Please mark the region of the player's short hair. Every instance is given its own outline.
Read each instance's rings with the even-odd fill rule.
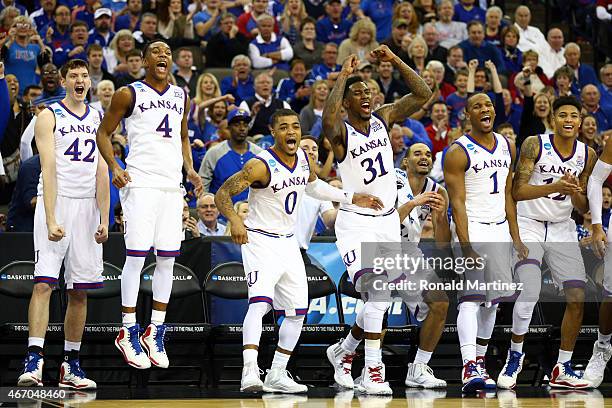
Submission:
[[[89,65],[88,64],[85,60],[79,59],[71,59],[62,66],[60,70],[60,74],[63,79],[67,78],[67,74],[70,70],[83,67],[87,69],[88,70],[89,69]]]
[[[350,86],[358,82],[362,82],[366,83],[361,79],[361,77],[356,75],[348,78],[346,82],[345,87],[343,91],[343,99],[346,99],[347,96],[349,91]]]
[[[99,44],[97,43],[93,43],[88,46],[86,51],[89,58],[90,54],[90,53],[96,51],[103,52],[103,47]]]
[[[271,115],[270,120],[270,124],[273,128],[274,127],[278,121],[279,118],[282,117],[291,116],[295,116],[299,118],[299,116],[294,110],[290,109],[282,108],[284,109],[279,109],[277,110]]]
[[[142,59],[142,54],[140,50],[136,48],[135,48],[131,50],[126,54],[126,62],[129,58],[134,57],[138,57]]]
[[[496,132],[500,133],[505,129],[509,128],[514,129],[511,123],[507,122],[505,122],[497,126]]]
[[[576,108],[580,113],[582,110],[582,105],[575,96],[562,96],[558,98],[557,98],[553,104],[552,109],[553,113],[554,113],[563,106],[569,105],[572,106],[576,107]]]
[[[412,150],[412,147],[416,145],[421,144],[427,147],[430,152],[432,152],[431,148],[425,143],[421,142],[417,142],[412,144],[406,149],[406,152],[404,158],[409,158],[411,154]]]
[[[319,142],[318,139],[311,135],[307,134],[308,135],[302,135],[301,140],[301,141],[306,140],[311,140],[315,142],[318,146]]]
[[[469,108],[471,104],[473,99],[478,96],[481,95],[487,96],[490,100],[490,98],[486,93],[482,92],[479,92],[474,94],[469,97],[468,98],[466,104],[466,108]]]
[[[148,50],[149,50],[150,46],[156,43],[160,42],[165,44],[169,47],[170,47],[166,40],[162,39],[155,39],[146,43],[144,47],[143,46],[142,54],[143,58],[146,58]]]

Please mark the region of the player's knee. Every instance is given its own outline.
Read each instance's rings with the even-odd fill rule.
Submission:
[[[385,313],[390,306],[390,302],[366,302],[364,306],[364,310],[366,318],[375,318],[382,319]]]
[[[579,288],[573,287],[575,288],[564,288],[565,295],[568,306],[571,304],[582,304],[584,301],[585,297],[585,293],[584,288],[579,287]]]
[[[473,313],[477,313],[479,309],[479,303],[475,302],[468,301],[464,302],[459,303],[459,311],[462,312]]]
[[[87,299],[87,292],[84,290],[71,289],[67,291],[68,297],[69,302],[73,304],[78,303],[86,303]]]
[[[38,296],[50,297],[52,293],[53,289],[48,283],[43,282],[39,282],[34,285],[33,291],[33,295]]]
[[[259,302],[255,303],[251,303],[249,306],[248,311],[263,318],[268,312],[272,310],[272,306],[270,304],[263,302]]]
[[[448,301],[434,301],[430,303],[428,303],[429,311],[428,313],[437,318],[443,320],[445,319],[447,314],[449,305]]]
[[[518,318],[522,320],[531,320],[534,308],[535,308],[535,302],[517,302],[514,306],[514,315]]]

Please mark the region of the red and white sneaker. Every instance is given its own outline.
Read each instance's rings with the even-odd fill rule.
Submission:
[[[486,369],[484,357],[477,357],[476,363],[480,372],[481,376],[485,383],[485,389],[495,389],[496,387],[496,383],[494,379],[490,377]]]
[[[467,361],[464,365],[462,371],[462,393],[473,393],[477,391],[485,389],[485,381],[482,377],[478,367],[475,361]]]
[[[24,362],[24,368],[18,379],[17,386],[22,387],[43,386],[42,377],[43,367],[44,363],[43,356],[37,353],[33,352],[29,352]]]
[[[115,345],[122,353],[126,362],[131,366],[138,369],[147,369],[151,367],[151,362],[147,355],[143,350],[139,340],[139,332],[140,328],[138,324],[128,328],[124,327],[121,328],[118,335],[115,340]]]
[[[392,390],[387,382],[385,382],[385,370],[384,365],[382,362],[375,366],[365,366],[362,371],[361,380],[356,386],[359,391],[366,394],[375,395],[392,395]]]
[[[85,372],[81,369],[79,359],[67,361],[63,362],[60,368],[59,388],[82,389],[94,389],[98,387],[93,380],[86,378]]]
[[[582,389],[593,388],[592,384],[574,372],[571,366],[571,360],[564,363],[557,363],[553,368],[549,385],[554,388],[561,388]]]
[[[161,368],[168,368],[169,362],[164,343],[165,333],[167,326],[162,324],[160,325],[150,324],[140,338],[141,343],[149,358],[152,364]]]
[[[340,387],[344,388],[353,389],[355,385],[352,375],[352,364],[354,357],[358,354],[344,350],[341,346],[342,339],[341,341],[328,347],[326,351],[327,358],[334,369],[334,380]]]

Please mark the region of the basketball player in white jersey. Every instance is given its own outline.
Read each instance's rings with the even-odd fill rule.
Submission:
[[[297,216],[304,192],[318,199],[349,203],[365,208],[382,209],[382,202],[377,198],[368,194],[350,193],[337,189],[318,179],[315,172],[315,164],[300,147],[301,129],[298,114],[290,109],[279,109],[271,117],[272,134],[275,140],[274,145],[247,162],[242,170],[228,179],[217,192],[215,199],[218,208],[231,224],[231,235],[234,242],[242,245],[242,254],[249,295],[249,307],[243,325],[243,351],[244,365],[241,384],[241,391],[253,392],[258,391],[288,393],[301,393],[307,391],[307,387],[294,381],[286,371],[287,363],[300,336],[304,318],[308,310],[308,288],[304,265],[297,240],[294,236]],[[262,384],[257,362],[258,348],[262,330],[262,319],[273,307],[277,316],[284,316],[279,331],[279,340],[271,368]],[[234,210],[231,197],[249,188],[249,213],[244,223]]]
[[[512,197],[512,171],[516,150],[514,145],[506,140],[503,136],[493,132],[495,113],[493,104],[486,94],[478,93],[467,99],[466,116],[472,126],[471,133],[462,136],[453,143],[445,156],[444,173],[457,235],[463,258],[472,260],[480,266],[486,258],[485,267],[465,271],[465,282],[502,282],[508,284],[512,282],[512,242],[519,252],[520,260],[527,256],[528,250],[520,240],[516,217],[516,205]],[[495,381],[488,376],[484,362],[488,342],[494,328],[497,305],[503,298],[514,294],[514,290],[500,286],[498,290],[472,290],[459,293],[459,310],[457,326],[463,363],[462,380],[464,392],[474,392],[481,389],[495,387]]]
[[[101,154],[112,170],[113,184],[119,188],[124,220],[126,259],[122,274],[122,316],[123,326],[114,342],[129,365],[139,369],[149,368],[151,364],[167,369],[169,363],[164,344],[165,326],[165,313],[172,289],[174,258],[179,255],[182,236],[182,209],[183,205],[182,168],[186,172],[187,178],[194,186],[197,194],[201,192],[201,179],[194,170],[187,130],[187,120],[189,108],[189,98],[182,88],[169,84],[168,77],[172,61],[172,51],[164,41],[154,41],[146,45],[143,51],[145,79],[121,88],[115,93],[98,131],[97,138]],[[153,280],[153,298],[151,323],[140,337],[140,327],[136,321],[136,306],[140,281],[140,275],[145,259],[152,247],[156,253],[156,264]],[[124,117],[130,150],[124,171],[115,161],[110,137]]]
[[[401,241],[399,216],[395,209],[397,191],[392,150],[388,130],[395,123],[402,122],[421,107],[431,97],[431,91],[423,80],[384,44],[371,52],[371,56],[382,62],[392,62],[412,92],[394,103],[383,105],[373,113],[371,107],[371,92],[360,78],[352,75],[356,73],[359,61],[356,55],[351,55],[344,63],[334,86],[325,104],[322,117],[323,133],[331,143],[334,155],[338,160],[343,186],[350,190],[370,193],[380,197],[384,204],[384,209],[364,211],[352,205],[342,205],[338,213],[335,226],[338,249],[356,289],[361,292],[365,302],[364,308],[358,313],[355,326],[347,337],[334,351],[330,361],[335,371],[334,378],[339,385],[350,388],[354,385],[350,370],[345,370],[344,364],[354,352],[362,335],[365,340],[365,363],[358,389],[369,394],[391,394],[391,390],[384,378],[384,367],[381,356],[380,341],[384,315],[390,303],[383,292],[375,291],[372,286],[365,283],[374,279],[385,279],[385,274],[375,275],[372,269],[362,264],[362,243],[397,243]],[[347,113],[347,121],[340,121],[343,106]]]
[[[577,139],[581,122],[581,104],[573,97],[560,97],[553,103],[553,114],[555,133],[528,137],[522,144],[513,186],[513,196],[517,202],[518,223],[522,240],[529,247],[529,257],[515,264],[515,279],[524,284],[513,309],[512,340],[506,363],[498,378],[498,387],[508,389],[514,387],[524,359],[523,344],[541,288],[541,265],[543,258],[551,270],[553,281],[558,288],[563,290],[567,301],[561,329],[561,342],[557,363],[553,369],[549,383],[550,387],[571,388],[587,388],[592,386],[572,370],[571,357],[582,322],[586,272],[577,238],[575,222],[570,218],[574,208],[583,213],[588,211],[586,188],[588,178],[596,161],[596,152]]]
[[[99,112],[85,104],[85,98],[91,86],[87,62],[74,58],[61,68],[62,85],[67,89],[65,99],[51,105],[39,114],[35,129],[35,137],[40,156],[42,173],[40,177],[34,222],[34,244],[35,254],[34,287],[29,308],[29,327],[28,350],[24,369],[18,380],[18,386],[42,386],[43,353],[44,339],[48,324],[50,295],[57,285],[61,266],[65,266],[64,276],[68,297],[68,303],[64,325],[65,340],[64,347],[64,360],[60,368],[59,386],[76,389],[96,389],[96,383],[87,378],[79,363],[79,353],[87,310],[87,290],[103,287],[102,273],[103,269],[102,244],[108,237],[109,191],[108,170],[103,160],[99,160],[95,137],[101,118]]]
[[[612,347],[610,343],[612,336],[612,252],[609,247],[609,243],[612,239],[609,225],[606,233],[602,221],[602,187],[612,171],[612,143],[606,143],[604,150],[597,161],[589,178],[587,192],[592,221],[593,232],[592,237],[592,247],[597,257],[604,259],[604,272],[602,300],[599,311],[599,323],[598,338],[593,347],[593,353],[585,370],[583,378],[591,383],[593,387],[599,387],[603,380],[606,366],[612,355]]]

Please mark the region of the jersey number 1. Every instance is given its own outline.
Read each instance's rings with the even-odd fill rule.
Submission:
[[[163,133],[163,137],[170,138],[171,136],[170,132],[172,132],[172,128],[170,128],[169,121],[169,116],[167,113],[164,118],[157,128],[156,131],[161,132]]]

